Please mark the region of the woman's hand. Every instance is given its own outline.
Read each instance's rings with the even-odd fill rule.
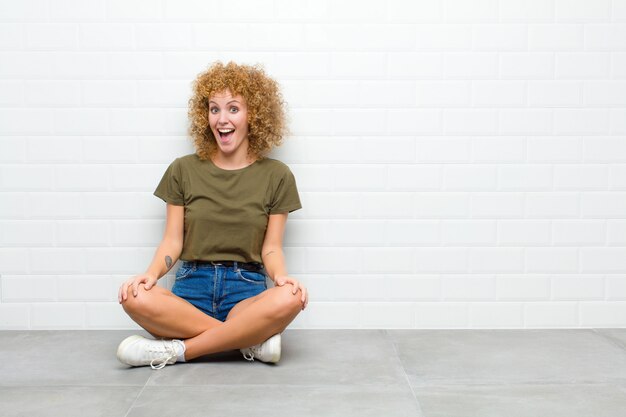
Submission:
[[[288,276],[279,276],[274,281],[277,286],[282,286],[289,283],[293,285],[293,289],[292,294],[296,294],[299,288],[302,292],[301,303],[303,304],[302,309],[303,311],[305,309],[308,303],[308,293],[306,288],[297,280],[292,277]]]
[[[155,277],[144,273],[144,274],[135,275],[122,284],[119,290],[118,295],[118,302],[121,303],[127,299],[128,289],[130,287],[132,287],[134,297],[136,297],[138,293],[138,288],[139,284],[144,283],[144,287],[147,291],[159,280]]]

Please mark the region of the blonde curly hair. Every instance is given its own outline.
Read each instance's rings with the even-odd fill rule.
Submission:
[[[192,84],[193,94],[189,101],[188,115],[190,120],[189,132],[193,140],[197,155],[203,160],[208,160],[214,155],[218,148],[216,139],[209,125],[209,100],[214,94],[223,92],[228,89],[235,96],[240,94],[246,100],[248,119],[248,138],[249,142],[248,155],[262,159],[272,148],[281,144],[283,138],[287,133],[285,104],[277,82],[268,76],[259,64],[253,66],[236,64],[232,61],[225,65],[219,60],[210,66],[206,71],[199,74]]]

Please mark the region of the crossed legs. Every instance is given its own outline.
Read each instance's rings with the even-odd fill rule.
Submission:
[[[302,309],[301,290],[293,295],[293,286],[288,284],[281,287],[270,288],[255,296],[242,301],[235,305],[228,314],[226,321],[222,322],[207,315],[188,302],[162,287],[156,286],[146,291],[143,285],[139,286],[137,296],[133,296],[131,287],[129,288],[128,297],[122,304],[125,311],[132,319],[156,338],[183,339],[186,347],[185,356],[186,360],[213,353],[249,347],[265,341],[273,335],[282,332],[293,320]]]

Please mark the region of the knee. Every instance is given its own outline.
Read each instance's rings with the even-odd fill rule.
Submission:
[[[300,312],[302,308],[302,304],[301,300],[302,294],[301,290],[299,290],[293,295],[293,286],[288,284],[278,288],[278,294],[276,306],[276,312],[279,317],[290,317]]]
[[[134,296],[131,286],[128,288],[127,297],[122,303],[122,306],[126,313],[139,316],[150,316],[154,315],[154,303],[152,299],[154,294],[153,289],[146,291],[142,284],[138,286],[137,296]]]

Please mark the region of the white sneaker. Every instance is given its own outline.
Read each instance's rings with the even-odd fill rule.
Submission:
[[[256,358],[264,362],[270,362],[275,363],[279,361],[281,356],[281,334],[279,333],[268,339],[264,342],[248,348],[240,349],[240,350],[246,360],[252,361]]]
[[[117,359],[124,364],[135,366],[143,366],[150,365],[152,369],[160,369],[169,364],[173,364],[177,361],[178,352],[182,352],[184,348],[182,340],[159,340],[149,339],[139,335],[133,335],[123,340],[120,344],[117,351]]]

